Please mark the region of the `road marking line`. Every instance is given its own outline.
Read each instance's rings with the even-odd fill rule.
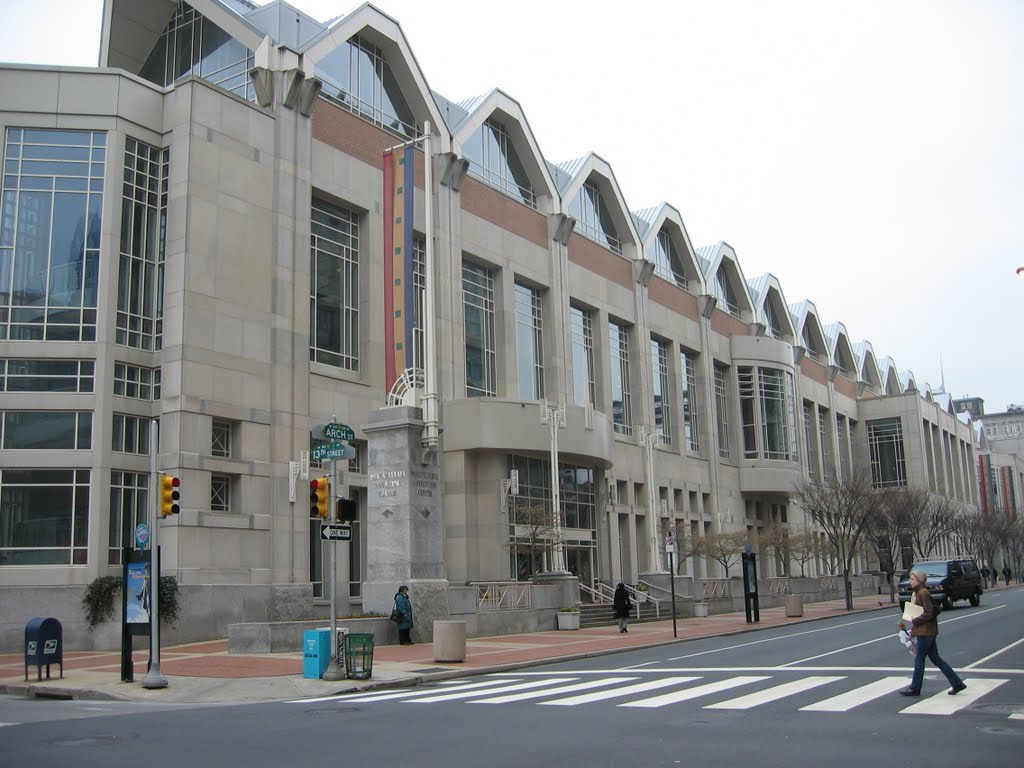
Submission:
[[[1012,713],[1009,717],[1009,719],[1014,720],[1024,720],[1024,713]]]
[[[604,691],[549,701],[541,702],[541,705],[560,706],[573,706],[625,696],[675,685],[700,679],[699,677],[670,677],[659,680],[636,684],[608,691]]]
[[[635,677],[624,677],[620,678],[607,678],[587,681],[570,685],[562,686],[552,689],[546,689],[538,691],[530,691],[491,698],[477,699],[469,703],[498,704],[520,701],[547,696],[592,689],[598,687],[606,686],[621,682],[627,682],[639,679]]]
[[[993,658],[1002,654],[1020,644],[1024,642],[1024,637],[1007,646],[963,668],[966,670],[972,670]]]
[[[844,712],[855,707],[893,692],[911,683],[911,677],[888,677],[883,679],[801,708],[800,711]]]
[[[642,708],[655,708],[712,694],[737,687],[743,685],[770,679],[768,676],[740,676],[658,696],[617,705],[621,707]]]
[[[304,699],[296,700],[289,703],[307,703],[323,701],[351,701],[359,703],[371,701],[380,701],[391,700],[406,697],[421,696],[439,693],[437,688],[413,689],[407,688],[402,690],[383,693],[379,691],[351,694],[313,699]],[[447,692],[457,690],[464,690],[477,689],[496,685],[502,682],[515,682],[507,680],[488,680],[443,688]]]
[[[800,667],[778,666],[733,666],[711,667],[670,667],[624,670],[620,668],[577,670],[560,670],[556,672],[516,671],[516,678],[547,676],[553,674],[571,674],[579,676],[622,674],[625,670],[632,674],[699,673],[722,672],[726,673],[759,672],[782,673],[837,672],[902,673],[906,671],[908,666],[912,667],[912,663],[908,665],[892,666],[812,666]],[[1006,669],[990,668],[970,670],[975,674],[993,674],[1003,676],[1024,675],[1024,669]]]
[[[20,723],[10,722],[0,722],[0,727],[4,727],[17,725]]]
[[[511,685],[503,686],[489,690],[487,693],[503,693],[529,689],[550,685],[554,685],[571,682],[576,678],[554,678],[545,680],[539,680]],[[402,703],[435,703],[475,697],[479,695],[479,691],[465,691],[456,693],[450,693],[408,700]]]
[[[949,696],[945,690],[900,711],[900,714],[950,715],[968,706],[978,699],[1009,681],[1004,679],[983,679],[969,678],[964,681],[967,685],[967,689],[954,696]]]
[[[841,676],[812,676],[801,680],[792,681],[744,696],[704,707],[704,709],[749,709],[763,704],[768,703],[846,678]]]

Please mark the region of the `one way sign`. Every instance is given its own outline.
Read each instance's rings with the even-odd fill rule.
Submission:
[[[339,540],[348,541],[352,539],[352,527],[348,525],[333,523],[322,523],[320,529],[320,538],[323,540]]]

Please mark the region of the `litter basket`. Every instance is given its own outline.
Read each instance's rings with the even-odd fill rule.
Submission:
[[[374,645],[374,634],[360,634],[350,633],[345,636],[345,660],[347,677],[354,679],[370,679],[372,672]]]

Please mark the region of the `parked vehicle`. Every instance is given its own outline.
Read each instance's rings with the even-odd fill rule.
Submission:
[[[922,570],[927,576],[927,586],[933,600],[941,604],[944,609],[951,607],[953,602],[959,600],[968,600],[972,606],[978,606],[983,592],[980,570],[972,558],[954,558],[946,560],[932,560],[915,563],[910,570]],[[899,598],[901,609],[911,596],[911,592],[908,572],[899,583]]]

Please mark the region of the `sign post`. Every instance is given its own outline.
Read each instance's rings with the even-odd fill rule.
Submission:
[[[336,540],[351,540],[352,531],[349,526],[347,539],[341,535],[343,526],[337,524],[337,504],[331,498],[330,511],[331,523],[321,525],[321,539],[330,541],[330,552],[329,565],[331,573],[330,600],[331,619],[330,628],[331,662],[321,679],[332,681],[342,680],[345,676],[343,662],[339,658],[337,638],[337,569]],[[337,442],[322,446],[316,446],[312,455],[315,460],[330,459],[331,486],[337,482],[337,462],[340,457],[345,460],[354,457],[355,452],[353,447]],[[322,427],[323,438],[330,440],[355,440],[354,432],[348,425],[338,424],[336,415],[332,415],[331,423]]]
[[[672,603],[673,636],[677,638],[677,624],[676,603],[675,580],[675,565],[674,560],[676,549],[674,537],[671,533],[666,539],[666,551],[668,558],[671,597]]]
[[[159,594],[160,566],[158,543],[158,511],[161,503],[160,490],[160,478],[157,466],[159,421],[153,419],[150,426],[150,479],[149,528],[150,550],[152,554],[150,565],[149,596],[151,609],[149,614],[150,630],[150,667],[142,682],[143,689],[167,688],[168,682],[160,669],[160,631]]]

